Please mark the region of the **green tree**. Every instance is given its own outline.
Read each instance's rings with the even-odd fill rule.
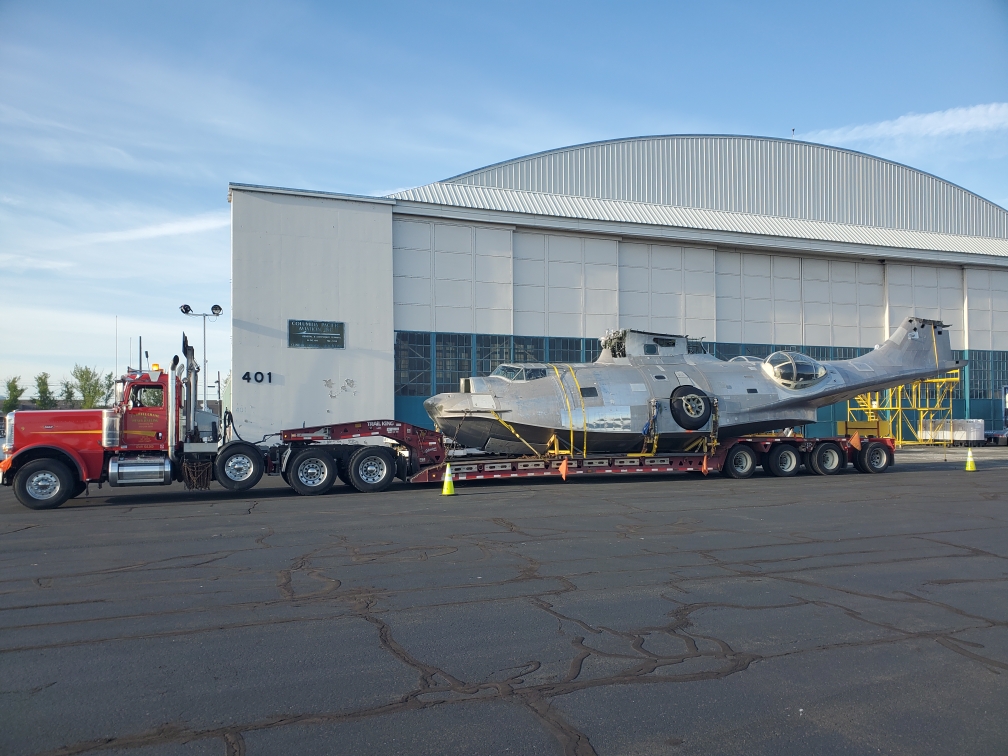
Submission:
[[[73,380],[76,390],[81,394],[81,408],[86,409],[96,408],[103,398],[104,392],[102,377],[96,368],[75,364],[72,373]]]
[[[43,372],[35,376],[36,389],[37,393],[36,407],[41,410],[51,409],[56,407],[56,398],[51,389],[49,383],[51,375],[47,372]]]
[[[76,400],[76,388],[73,380],[63,379],[60,384],[60,398],[64,403],[71,404]]]
[[[109,371],[102,380],[102,389],[103,395],[102,402],[102,406],[109,407],[114,393],[114,380],[113,373]]]
[[[20,376],[14,376],[5,380],[7,398],[3,401],[3,412],[6,413],[16,410],[19,405],[21,397],[25,392],[26,388],[19,386]]]

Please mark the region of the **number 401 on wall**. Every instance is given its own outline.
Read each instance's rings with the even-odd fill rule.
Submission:
[[[272,376],[271,372],[264,373],[262,372],[255,372],[253,375],[250,371],[246,371],[242,376],[241,379],[247,382],[263,383],[264,381],[268,383],[272,383]]]

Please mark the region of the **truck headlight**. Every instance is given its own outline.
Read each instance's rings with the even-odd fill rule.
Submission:
[[[6,433],[2,449],[6,453],[11,453],[14,449],[14,436],[15,412],[11,412],[6,415],[5,425]]]

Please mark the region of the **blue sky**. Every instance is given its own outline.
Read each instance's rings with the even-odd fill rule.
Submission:
[[[114,370],[118,316],[118,368],[124,367],[129,340],[141,335],[153,361],[166,362],[176,352],[183,327],[201,344],[200,325],[177,312],[183,301],[200,311],[218,303],[230,309],[227,183],[231,181],[381,195],[531,152],[600,139],[668,133],[738,133],[801,138],[869,152],[931,172],[1008,207],[1008,1],[954,3],[483,3],[281,4],[0,2],[0,378],[49,371],[58,380],[77,362]],[[229,368],[227,317],[208,328],[210,374]]]

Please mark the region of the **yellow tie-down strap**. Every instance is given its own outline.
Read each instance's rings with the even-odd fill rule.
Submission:
[[[537,458],[541,456],[537,450],[533,447],[524,439],[518,433],[514,428],[514,427],[509,424],[494,410],[490,410],[494,417],[519,440],[528,447]]]

